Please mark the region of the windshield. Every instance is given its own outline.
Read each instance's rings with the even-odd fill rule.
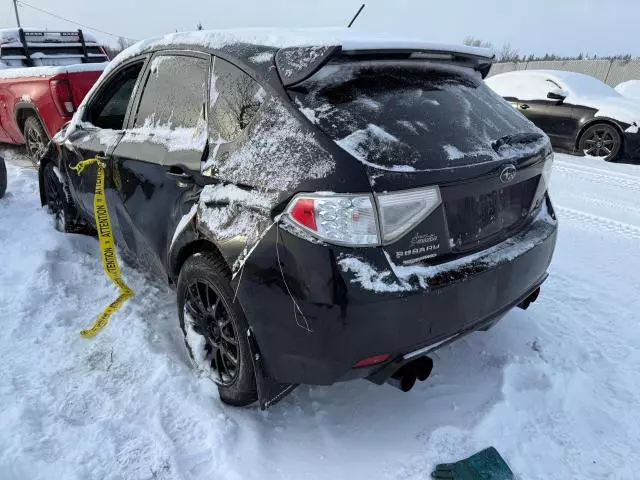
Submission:
[[[496,140],[514,135],[532,133],[538,138],[542,137],[538,129],[483,83],[481,79],[465,69],[426,65],[414,66],[374,62],[330,65],[302,84],[289,91],[300,111],[344,149],[365,163],[379,168],[403,171],[437,169],[497,159],[500,155],[495,151]]]

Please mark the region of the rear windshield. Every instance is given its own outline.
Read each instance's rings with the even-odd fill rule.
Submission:
[[[347,151],[365,163],[384,169],[404,171],[446,168],[504,158],[504,153],[496,148],[496,141],[518,134],[534,134],[535,138],[544,139],[537,128],[485,85],[481,78],[466,69],[434,67],[430,65],[410,66],[403,64],[357,63],[328,65],[305,82],[290,89],[290,96],[304,115]]]

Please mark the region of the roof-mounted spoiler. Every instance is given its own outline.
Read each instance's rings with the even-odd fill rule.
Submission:
[[[278,71],[285,87],[291,86],[306,80],[314,74],[329,61],[338,57],[356,60],[429,60],[471,68],[481,74],[482,78],[486,78],[492,65],[494,57],[450,50],[428,49],[378,49],[346,50],[339,46],[310,46],[308,47],[289,47],[280,49],[276,54],[275,59]]]

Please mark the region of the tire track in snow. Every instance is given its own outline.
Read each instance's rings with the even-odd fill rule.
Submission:
[[[571,177],[581,179],[602,185],[608,185],[623,188],[632,191],[640,192],[640,178],[621,173],[616,173],[591,167],[574,167],[573,165],[558,163],[554,167],[554,171]]]
[[[623,210],[632,213],[636,214],[640,214],[640,206],[636,207],[637,206],[628,205],[621,203],[585,195],[575,194],[569,194],[568,196],[571,198],[595,205],[599,205],[613,209],[618,210]]]
[[[640,227],[608,218],[596,215],[583,211],[565,207],[557,207],[556,209],[559,215],[561,221],[566,220],[596,228],[614,232],[620,235],[628,238],[640,240]]]

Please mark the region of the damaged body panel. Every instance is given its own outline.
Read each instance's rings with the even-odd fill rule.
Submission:
[[[55,160],[84,221],[93,225],[93,174],[77,175],[70,168],[79,161],[94,157],[105,163],[107,196],[117,243],[147,269],[176,285],[180,323],[191,358],[218,384],[222,401],[241,406],[256,400],[265,409],[302,384],[328,384],[353,378],[395,382],[403,388],[430,375],[432,362],[422,356],[461,335],[493,325],[511,308],[534,302],[555,248],[556,220],[547,190],[552,158],[547,137],[481,84],[492,58],[482,50],[395,42],[329,41],[260,42],[197,33],[192,37],[179,34],[134,46],[110,66],[65,131],[60,133],[41,166]]]

